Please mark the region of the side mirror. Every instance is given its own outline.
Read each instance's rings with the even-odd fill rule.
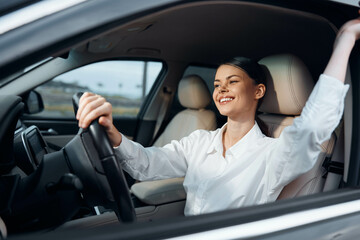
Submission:
[[[33,90],[26,94],[23,99],[25,106],[24,111],[25,113],[30,114],[34,114],[43,111],[44,107],[43,101],[41,95],[37,92]]]

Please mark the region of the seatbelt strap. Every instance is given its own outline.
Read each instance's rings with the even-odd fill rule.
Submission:
[[[326,169],[326,173],[332,173],[337,174],[342,176],[343,175],[344,167],[344,163],[335,161],[331,161],[331,157],[326,157],[324,161],[322,166]]]
[[[151,145],[153,144],[156,139],[158,133],[162,125],[165,118],[166,114],[171,98],[171,96],[172,92],[170,88],[165,86],[163,89],[163,101],[161,106],[159,112],[155,127],[154,131]]]

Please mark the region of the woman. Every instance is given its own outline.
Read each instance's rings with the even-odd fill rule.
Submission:
[[[220,113],[228,117],[228,121],[222,128],[210,132],[202,130],[197,130],[179,141],[173,141],[162,148],[144,148],[140,145],[127,139],[119,133],[112,123],[111,105],[102,97],[91,93],[85,93],[81,98],[77,117],[80,127],[87,128],[91,121],[99,117],[99,123],[105,127],[117,155],[123,160],[122,167],[135,178],[141,180],[152,180],[185,176],[184,187],[187,193],[187,200],[185,210],[185,215],[191,215],[275,201],[284,186],[303,173],[311,169],[320,151],[319,145],[328,138],[338,124],[343,112],[344,98],[349,86],[343,86],[349,56],[356,40],[360,38],[360,18],[348,22],[341,28],[335,41],[333,53],[325,70],[316,85],[300,117],[295,120],[292,126],[285,128],[280,137],[276,139],[266,137],[261,131],[255,119],[256,110],[266,90],[258,64],[249,60],[240,59],[220,65],[215,75],[213,99]]]

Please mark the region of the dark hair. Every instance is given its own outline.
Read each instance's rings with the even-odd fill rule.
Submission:
[[[238,68],[242,69],[243,71],[247,73],[250,78],[253,79],[255,85],[262,84],[266,85],[266,79],[265,74],[262,67],[257,61],[244,57],[235,57],[223,62],[220,66],[223,65],[231,65]],[[257,108],[256,110],[255,119],[264,135],[269,136],[269,132],[268,127],[258,116],[257,111],[262,103],[263,99],[262,97],[258,102]]]

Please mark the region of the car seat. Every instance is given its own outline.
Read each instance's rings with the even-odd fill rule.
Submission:
[[[197,75],[189,75],[180,80],[178,87],[178,98],[181,105],[186,108],[186,109],[176,114],[166,127],[162,133],[154,143],[153,146],[161,147],[173,140],[179,140],[197,129],[212,130],[216,129],[216,117],[213,111],[205,109],[211,102],[211,95],[203,79]]]
[[[285,127],[291,125],[294,119],[299,116],[314,86],[314,82],[309,71],[303,62],[296,56],[289,54],[283,54],[264,58],[258,62],[264,66],[267,82],[267,90],[262,104],[258,110],[264,114],[259,114],[259,118],[267,124],[270,136],[277,138]],[[330,157],[334,149],[336,138],[334,132],[330,139],[321,144],[322,150],[314,166],[310,171],[302,175],[284,187],[278,198],[279,199],[289,198],[321,192],[324,186],[326,170],[323,166],[323,162]]]
[[[163,132],[154,143],[153,146],[161,147],[173,140],[179,140],[183,137],[187,136],[192,132],[198,129],[211,130],[215,130],[217,126],[215,113],[213,111],[205,109],[211,102],[211,95],[203,79],[197,75],[189,75],[180,80],[178,87],[178,98],[181,105],[186,108],[186,109],[178,113],[169,123]],[[184,200],[186,196],[182,183],[184,178],[175,178],[173,179],[169,179],[136,183],[130,188],[133,194],[144,203],[151,205],[158,205],[175,201]]]

